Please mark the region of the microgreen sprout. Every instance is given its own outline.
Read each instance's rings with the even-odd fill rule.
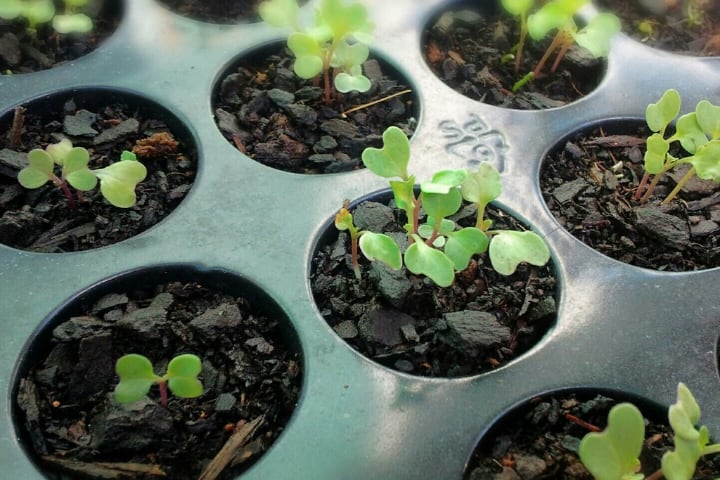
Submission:
[[[392,126],[383,133],[383,148],[365,148],[361,159],[369,170],[382,177],[391,179],[390,184],[397,207],[405,211],[408,222],[405,227],[409,245],[404,253],[404,264],[411,273],[425,275],[442,287],[451,286],[456,272],[467,268],[472,256],[487,251],[494,269],[504,275],[511,275],[522,261],[540,266],[549,262],[550,254],[545,242],[532,231],[493,230],[491,220],[485,218],[485,207],[501,193],[500,176],[497,170],[488,163],[481,164],[475,172],[462,169],[442,170],[435,173],[431,179],[420,183],[419,196],[415,192],[415,177],[409,174],[407,168],[410,157],[410,143],[401,129]],[[357,257],[357,246],[370,261],[379,260],[394,269],[402,268],[403,258],[400,247],[393,238],[385,234],[357,229],[350,213],[344,206],[335,217],[335,228],[349,231],[351,238],[351,251],[353,267],[356,277],[361,278]],[[460,210],[463,199],[477,207],[476,226],[462,228],[449,218]],[[426,216],[421,220],[421,207]]]
[[[299,77],[312,80],[322,74],[323,80],[325,104],[330,104],[332,100],[332,85],[338,92],[345,93],[352,91],[365,92],[371,88],[371,82],[362,72],[362,65],[369,56],[369,45],[374,24],[369,21],[366,8],[358,2],[344,5],[342,0],[322,0],[315,16],[315,24],[309,27],[303,27],[299,20],[299,7],[296,0],[266,0],[259,5],[259,13],[262,19],[271,26],[280,27],[290,27],[295,30],[288,36],[287,45],[295,57],[294,70]]]
[[[720,182],[720,107],[703,100],[698,103],[694,111],[677,118],[681,108],[681,96],[675,89],[668,89],[656,103],[650,104],[646,110],[646,123],[653,133],[647,138],[644,162],[645,173],[638,189],[635,194],[635,199],[644,202],[649,199],[661,177],[676,166],[683,164],[691,165],[690,169],[661,203],[666,204],[673,200],[690,178],[697,176],[702,179]],[[670,152],[671,143],[678,141],[683,149],[691,155],[676,158]],[[666,136],[668,127],[676,118],[675,131],[672,135]],[[650,184],[646,187],[650,175],[654,175]]]
[[[75,33],[86,33],[92,30],[93,26],[92,19],[80,10],[88,4],[90,0],[64,0],[64,13],[57,13],[53,0],[1,0],[0,5],[0,18],[7,20],[22,18],[27,21],[27,30],[33,34],[40,25],[51,22],[55,31],[62,34]]]
[[[121,379],[114,391],[115,399],[120,403],[130,403],[142,399],[149,391],[153,384],[158,384],[161,397],[161,405],[167,406],[168,398],[167,391],[168,387],[175,396],[183,398],[194,398],[203,394],[203,385],[197,378],[202,366],[199,357],[191,354],[182,354],[175,357],[169,362],[166,373],[161,376],[155,374],[151,361],[143,355],[137,354],[127,354],[118,359],[116,363],[116,372]]]
[[[88,168],[89,153],[84,147],[74,147],[69,139],[64,139],[56,144],[50,144],[44,149],[34,149],[28,153],[28,165],[18,173],[18,181],[24,188],[35,189],[51,181],[62,190],[71,206],[75,208],[76,204],[69,186],[75,188],[79,192],[95,189],[99,179],[101,194],[114,206],[122,208],[132,207],[136,201],[135,189],[137,184],[146,178],[147,172],[146,168],[131,151],[123,151],[120,160],[103,168],[92,170]],[[55,173],[55,165],[62,167],[59,176]]]
[[[585,435],[579,446],[579,455],[582,462],[596,480],[643,480],[646,476],[638,472],[641,466],[639,458],[644,440],[644,419],[639,410],[631,403],[620,403],[609,411],[607,428],[602,432],[592,432]],[[720,453],[720,444],[709,444],[709,431],[705,426],[695,427],[700,417],[700,409],[693,395],[685,384],[679,383],[677,390],[677,402],[669,407],[668,414],[669,422],[674,434],[674,450],[663,454],[660,470],[647,477],[648,480],[664,477],[669,480],[690,480],[695,472],[697,462],[705,455]]]

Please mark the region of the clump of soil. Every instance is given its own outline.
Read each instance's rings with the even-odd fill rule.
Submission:
[[[559,395],[538,397],[508,414],[498,422],[481,441],[471,459],[465,476],[465,480],[537,480],[546,479],[569,480],[592,480],[593,478],[581,463],[577,454],[580,441],[589,430],[573,419],[577,419],[602,429],[606,428],[608,411],[619,401],[600,395],[593,397],[578,395]],[[643,473],[648,476],[659,469],[662,455],[673,448],[672,431],[666,423],[657,422],[662,416],[646,411],[645,443],[640,457]],[[720,460],[717,455],[702,458],[693,478],[697,480],[710,480],[716,478],[720,469]]]
[[[411,274],[405,269],[394,271],[377,262],[369,262],[361,256],[362,279],[357,280],[351,270],[349,237],[343,232],[335,239],[330,239],[318,249],[314,258],[311,282],[315,300],[321,313],[339,336],[364,355],[389,368],[417,375],[437,377],[454,377],[476,374],[501,366],[536,344],[554,322],[556,313],[555,296],[556,281],[551,265],[536,268],[522,263],[513,275],[505,277],[494,271],[484,256],[472,261],[468,269],[458,273],[452,286],[442,289],[425,277]],[[387,233],[403,243],[404,213],[379,202],[364,202],[354,210],[353,217],[358,228]],[[491,208],[488,213],[494,223],[492,228],[522,230],[524,226],[501,211]],[[461,223],[474,222],[476,208],[466,205],[454,219]]]
[[[27,22],[22,20],[9,21],[0,19],[0,73],[26,73],[48,69],[76,59],[93,51],[108,37],[114,32],[120,22],[122,2],[99,0],[91,3],[86,12],[93,20],[93,30],[85,34],[57,34],[49,23],[40,25],[34,33],[27,31]],[[56,10],[62,12],[62,2],[56,2]]]
[[[221,80],[214,107],[218,127],[229,141],[240,151],[261,163],[285,171],[300,173],[333,173],[361,168],[360,155],[366,147],[382,147],[382,133],[389,126],[396,125],[410,137],[415,129],[417,105],[405,82],[389,64],[371,57],[363,66],[363,72],[372,82],[372,88],[366,93],[351,92],[344,94],[337,93],[330,104],[326,105],[323,98],[323,89],[312,81],[299,78],[293,71],[294,58],[285,47],[273,47],[243,60],[235,69]],[[406,93],[349,113],[342,113],[353,108],[402,92]]]
[[[29,440],[40,464],[46,469],[70,471],[74,478],[154,478],[162,472],[167,478],[195,480],[231,437],[233,427],[252,424],[254,428],[232,455],[233,465],[224,469],[220,479],[234,478],[257,460],[282,432],[297,402],[302,377],[300,359],[283,338],[283,325],[244,298],[226,294],[191,283],[172,282],[152,288],[105,295],[83,314],[68,319],[53,329],[50,345],[20,384],[16,400],[23,414],[24,437]],[[153,387],[147,399],[124,405],[114,402],[112,392],[118,381],[114,371],[115,360],[127,353],[140,353],[152,360],[156,373],[163,374],[170,360],[181,353],[194,353],[202,359],[203,396],[193,399],[182,399],[170,395],[167,407],[159,405],[157,388]]]
[[[36,108],[18,111],[22,121],[12,120],[13,114],[1,121],[7,126],[8,134],[0,138],[0,243],[16,248],[39,252],[58,252],[79,251],[110,245],[133,236],[155,225],[177,207],[192,186],[197,168],[197,153],[193,146],[186,144],[162,119],[145,109],[122,103],[112,103],[102,107],[80,107],[71,99],[54,111],[40,111]],[[136,187],[137,201],[133,207],[126,209],[113,206],[103,198],[99,188],[82,194],[82,199],[74,207],[52,181],[37,189],[24,189],[17,181],[17,172],[27,164],[26,152],[58,142],[62,138],[69,138],[74,146],[87,148],[90,153],[89,168],[101,168],[119,160],[122,150],[134,151],[147,170],[147,178]],[[12,131],[22,132],[21,136],[12,135]]]
[[[428,64],[438,77],[451,88],[468,97],[492,105],[508,108],[526,110],[543,109],[563,106],[588,94],[600,84],[604,71],[604,60],[594,59],[587,50],[573,45],[554,73],[549,72],[555,56],[549,61],[541,76],[535,78],[516,92],[512,92],[513,85],[529,72],[533,71],[550,43],[551,38],[538,42],[527,38],[519,71],[515,71],[514,61],[504,58],[519,41],[519,21],[506,14],[498,7],[483,9],[467,8],[445,12],[423,32],[423,53]]]
[[[619,16],[623,25],[623,32],[652,47],[672,52],[698,56],[720,56],[720,3],[712,0],[643,0],[630,2],[623,0],[597,0],[599,9],[609,10]],[[695,22],[687,16],[687,7],[690,3],[697,5],[700,15]],[[640,30],[643,23],[652,27],[650,32]],[[644,8],[644,4],[649,8]]]
[[[545,201],[559,222],[574,236],[599,252],[629,264],[664,271],[691,271],[720,266],[720,184],[695,178],[686,184],[676,199],[664,206],[660,203],[686,172],[688,168],[677,167],[664,176],[649,202],[642,204],[633,198],[644,174],[643,163],[646,139],[649,133],[645,125],[611,125],[613,133],[599,128],[576,134],[545,159],[541,170],[540,183]],[[678,157],[686,156],[681,152],[673,152]]]

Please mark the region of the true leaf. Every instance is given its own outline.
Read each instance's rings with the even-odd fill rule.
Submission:
[[[45,149],[52,159],[56,164],[62,166],[64,163],[65,159],[73,148],[74,148],[72,143],[68,138],[63,138],[59,143],[53,144],[48,145]]]
[[[384,234],[366,231],[360,238],[359,243],[360,248],[364,255],[371,261],[378,260],[386,264],[391,268],[396,270],[402,268],[402,259],[400,249],[396,242],[390,237]]]
[[[401,129],[394,126],[389,126],[383,133],[383,147],[379,149],[372,147],[366,148],[362,154],[362,160],[364,165],[375,174],[385,178],[399,177],[404,180],[408,179],[407,167],[410,157],[410,145],[407,137]]]
[[[550,258],[550,253],[548,248],[543,239],[538,235],[530,231],[512,231],[504,230],[499,232],[493,237],[488,250],[491,263],[494,269],[499,273],[505,275],[510,275],[515,272],[518,265],[522,262],[526,262],[538,266],[546,265]]]
[[[667,89],[658,101],[659,102],[649,104],[646,108],[646,121],[651,131],[658,132],[664,129],[679,113],[681,105],[681,101],[680,94],[674,89]]]
[[[418,235],[413,235],[415,242],[409,246],[405,254],[405,263],[408,270],[413,273],[425,275],[435,282],[439,287],[447,287],[451,285],[454,280],[454,265],[452,260],[442,252],[426,245]]]
[[[451,170],[441,170],[435,173],[430,181],[421,182],[421,191],[425,193],[432,193],[445,194],[449,192],[451,188],[458,186],[467,178],[467,171],[463,169],[453,169]]]

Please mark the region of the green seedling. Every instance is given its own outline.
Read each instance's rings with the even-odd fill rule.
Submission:
[[[465,269],[473,256],[487,251],[493,268],[503,275],[511,275],[522,261],[540,266],[549,262],[550,254],[545,242],[532,231],[491,230],[492,222],[485,218],[485,210],[488,204],[499,196],[501,191],[500,176],[497,170],[489,164],[482,164],[475,172],[462,169],[437,171],[429,180],[420,183],[420,193],[415,194],[415,177],[409,174],[407,169],[410,157],[410,147],[408,139],[401,129],[393,126],[383,132],[383,148],[368,148],[363,151],[362,160],[366,167],[379,176],[390,179],[390,185],[397,207],[405,211],[408,222],[405,227],[409,245],[403,255],[399,246],[393,238],[383,233],[359,230],[354,224],[351,213],[344,206],[335,217],[335,228],[350,232],[352,264],[356,277],[361,278],[357,257],[358,247],[369,261],[379,260],[393,269],[399,269],[404,264],[411,273],[425,275],[442,287],[450,286],[454,280],[455,272]],[[473,203],[477,208],[476,226],[462,228],[449,218],[460,210],[463,200]],[[421,220],[421,208],[426,216]]]
[[[720,182],[720,106],[716,106],[705,100],[700,101],[693,112],[678,117],[681,107],[681,96],[675,89],[668,89],[656,103],[650,104],[646,110],[646,123],[653,133],[647,138],[644,165],[645,172],[634,198],[645,203],[652,194],[661,177],[676,166],[683,164],[692,165],[689,170],[661,203],[666,204],[673,200],[690,178],[697,176],[702,179]],[[677,157],[669,153],[672,142],[679,142],[683,150],[690,155]],[[675,119],[675,134],[667,136],[668,127]],[[654,175],[651,183],[647,185],[650,175]]]
[[[518,73],[519,71],[524,44],[528,33],[527,20],[527,16],[528,12],[533,5],[534,0],[502,0],[501,3],[504,9],[513,16],[518,17],[520,29],[520,34],[517,46],[514,48],[515,52],[515,72]]]
[[[79,11],[88,4],[90,0],[64,0],[64,13],[57,13],[53,0],[1,0],[0,5],[0,18],[8,20],[24,19],[27,23],[27,30],[34,34],[39,26],[51,22],[55,31],[62,34],[75,33],[86,33],[92,30],[93,26],[92,19]]]
[[[585,435],[579,446],[579,455],[582,462],[596,480],[629,480],[658,479],[664,477],[668,480],[690,480],[695,472],[697,462],[705,455],[720,453],[720,444],[709,444],[709,431],[704,425],[698,429],[696,425],[700,418],[700,409],[693,395],[685,384],[679,383],[677,391],[677,402],[669,407],[668,414],[669,422],[674,434],[674,450],[664,454],[662,458],[661,469],[647,477],[638,472],[641,466],[639,458],[644,440],[644,420],[639,410],[630,403],[621,403],[612,408],[608,416],[608,424],[606,429],[601,433],[592,432]]]
[[[533,71],[533,77],[538,78],[552,54],[557,51],[555,59],[550,71],[554,73],[570,47],[575,43],[586,49],[596,58],[607,56],[610,49],[610,38],[621,30],[621,24],[619,18],[612,13],[600,13],[591,18],[589,22],[583,28],[579,28],[574,19],[580,8],[589,3],[591,0],[550,0],[536,11],[527,17],[527,30],[530,37],[535,41],[539,41],[546,37],[550,32],[556,31],[553,39]]]
[[[201,371],[201,360],[197,356],[190,354],[184,354],[176,356],[169,362],[166,373],[161,376],[154,373],[153,366],[149,359],[142,355],[136,354],[127,354],[118,359],[116,363],[116,372],[121,379],[114,391],[115,399],[120,403],[129,403],[137,401],[146,396],[153,384],[158,384],[161,397],[161,405],[167,406],[168,399],[167,388],[176,396],[183,398],[194,398],[203,394],[203,384],[196,378]]]
[[[101,194],[113,205],[120,208],[131,208],[136,202],[135,188],[137,184],[146,178],[147,172],[146,168],[131,151],[122,152],[120,160],[106,167],[94,170],[88,169],[89,153],[85,148],[73,146],[69,139],[63,139],[59,143],[49,145],[45,150],[35,149],[28,153],[28,165],[18,173],[18,181],[24,188],[35,189],[51,181],[62,190],[72,207],[77,208],[70,186],[76,189],[80,199],[80,192],[94,189],[99,181]],[[62,167],[59,176],[55,173],[55,165]]]
[[[316,12],[314,25],[305,28],[300,24],[298,0],[266,0],[259,5],[259,14],[264,21],[274,27],[291,27],[294,31],[288,36],[287,45],[295,57],[294,70],[299,77],[307,79],[323,78],[325,104],[330,104],[333,97],[332,86],[339,92],[344,93],[352,91],[365,92],[371,88],[371,82],[362,72],[362,65],[369,56],[369,45],[372,39],[371,35],[374,25],[369,21],[366,8],[359,3],[343,4],[342,0],[322,0]]]

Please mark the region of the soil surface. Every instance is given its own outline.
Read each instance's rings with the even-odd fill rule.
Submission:
[[[541,74],[514,93],[512,89],[515,83],[528,73],[534,70],[550,42],[551,38],[538,42],[527,39],[519,68],[515,72],[515,61],[503,59],[519,41],[518,20],[501,12],[467,7],[463,10],[447,10],[423,32],[423,52],[426,62],[439,78],[450,87],[468,97],[489,104],[514,109],[529,110],[559,107],[583,97],[597,87],[604,74],[604,60],[594,59],[586,49],[572,46],[554,74],[550,70],[555,57],[551,58]]]
[[[114,32],[120,22],[122,3],[117,1],[97,0],[85,11],[93,20],[93,30],[86,34],[71,34],[61,35],[56,33],[49,24],[40,25],[34,34],[26,29],[27,21],[8,21],[0,19],[0,73],[5,74],[9,73],[16,74],[45,70],[79,58],[93,51],[108,37]],[[56,1],[57,11],[62,12],[62,2]]]
[[[316,303],[321,313],[337,334],[362,354],[387,367],[411,374],[436,377],[453,377],[477,374],[501,366],[536,344],[554,322],[556,313],[555,296],[556,281],[551,265],[536,268],[522,263],[512,276],[503,276],[494,271],[484,256],[474,261],[467,269],[458,273],[454,285],[442,289],[426,278],[411,274],[405,269],[394,271],[377,262],[370,263],[360,254],[362,277],[358,282],[351,267],[349,236],[342,231],[339,236],[322,245],[314,257],[311,283]],[[363,202],[352,212],[357,228],[386,233],[401,241],[404,237],[404,213],[378,202]],[[492,207],[488,213],[497,229],[524,229],[515,219]],[[463,218],[474,221],[476,209],[467,205],[454,219],[467,226]]]
[[[471,459],[465,476],[465,480],[593,480],[580,461],[577,452],[580,441],[590,430],[574,421],[573,417],[602,429],[606,427],[608,411],[619,401],[603,396],[589,397],[568,395],[539,397],[502,418],[481,441]],[[653,421],[666,418],[666,413],[650,415],[641,408],[646,419],[645,436],[646,440],[640,457],[643,474],[649,475],[659,469],[662,455],[673,448],[672,431],[666,424]],[[720,472],[720,460],[717,455],[703,458],[699,463],[693,480],[713,480]]]
[[[720,56],[720,4],[715,0],[642,0],[638,1],[616,0],[597,0],[596,3],[600,9],[614,12],[622,21],[624,33],[652,47],[672,52],[698,56]],[[687,7],[692,4],[701,6],[699,17],[694,22],[687,14]],[[650,30],[642,30],[645,25],[650,25]],[[649,7],[644,9],[643,4]]]
[[[229,439],[237,422],[259,422],[232,459],[234,466],[226,468],[219,477],[202,477],[226,479],[234,478],[258,459],[282,432],[297,402],[301,380],[301,360],[281,339],[283,326],[247,301],[193,284],[174,282],[151,289],[109,294],[102,297],[83,315],[70,318],[53,330],[50,345],[28,376],[21,381],[16,400],[25,417],[21,420],[40,464],[50,469],[70,471],[76,479],[83,473],[91,478],[157,478],[162,471],[167,478],[182,480],[196,479]],[[202,359],[203,396],[191,400],[170,395],[167,407],[161,406],[156,385],[144,400],[124,405],[115,403],[112,393],[118,381],[113,368],[117,359],[126,353],[141,353],[152,361],[156,373],[163,374],[170,359],[181,353],[194,353]],[[145,472],[125,477],[119,474],[129,471]]]
[[[297,77],[293,71],[294,59],[284,46],[277,46],[253,54],[220,81],[220,87],[215,100],[215,118],[222,133],[239,150],[259,162],[277,169],[299,173],[333,173],[361,168],[360,155],[366,147],[382,147],[382,134],[387,127],[395,124],[411,137],[416,125],[417,103],[406,82],[385,62],[372,57],[363,64],[363,72],[372,82],[371,90],[363,93],[336,94],[328,106],[324,102],[322,85]],[[351,108],[388,97],[399,92],[405,93],[344,115]]]
[[[258,6],[263,0],[235,0],[231,1],[225,0],[157,0],[162,4],[179,14],[185,16],[198,20],[222,24],[228,24],[260,21],[257,11]],[[298,3],[302,5],[306,3],[306,0],[302,0]]]
[[[643,204],[633,198],[643,176],[643,160],[648,129],[639,123],[609,126],[612,130],[596,129],[590,132],[582,132],[567,140],[560,149],[545,158],[541,171],[540,183],[544,198],[553,214],[564,227],[577,238],[603,254],[632,265],[666,271],[689,271],[720,266],[720,185],[695,178],[686,184],[676,199],[665,206],[659,205],[688,169],[677,167],[664,176],[649,201]],[[675,152],[680,157],[687,155]]]
[[[181,141],[164,122],[142,109],[118,103],[90,110],[78,107],[71,98],[60,110],[41,114],[29,110],[21,115],[24,119],[19,141],[12,140],[12,114],[1,122],[8,125],[8,134],[0,137],[0,243],[20,249],[41,252],[62,252],[86,250],[112,244],[133,236],[158,223],[176,207],[191,188],[197,169],[197,152]],[[136,186],[137,203],[129,209],[114,207],[103,198],[99,188],[82,194],[82,200],[78,201],[73,188],[76,207],[72,206],[60,189],[50,182],[37,189],[24,189],[16,180],[18,171],[27,164],[26,153],[36,148],[44,149],[48,144],[56,143],[63,137],[70,138],[74,146],[86,147],[90,153],[89,168],[97,169],[119,160],[122,150],[133,150],[148,172],[145,180]]]

